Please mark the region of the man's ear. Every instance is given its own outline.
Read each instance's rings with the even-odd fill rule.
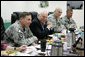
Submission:
[[[24,21],[23,20],[22,16],[20,19],[20,22]]]

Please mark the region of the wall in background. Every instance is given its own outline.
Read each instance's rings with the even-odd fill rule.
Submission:
[[[12,13],[18,11],[16,12],[21,12],[25,11],[29,12],[30,11],[34,11],[39,12],[43,10],[48,10],[46,11],[51,12],[52,10],[52,13],[55,9],[55,8],[59,7],[62,8],[63,13],[62,13],[61,17],[65,15],[66,15],[67,1],[48,1],[49,3],[49,7],[45,8],[41,8],[39,7],[40,3],[40,1],[1,1],[1,16],[4,20],[4,22],[10,22],[11,20],[11,15]],[[83,4],[83,9],[79,10],[72,10],[74,11],[73,18],[76,22],[77,24],[77,26],[82,26],[83,25],[84,27],[84,1]]]

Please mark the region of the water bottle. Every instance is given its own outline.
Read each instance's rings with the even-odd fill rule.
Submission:
[[[63,43],[61,41],[57,40],[58,41],[54,41],[54,43],[52,45],[51,51],[50,55],[53,56],[63,56]]]

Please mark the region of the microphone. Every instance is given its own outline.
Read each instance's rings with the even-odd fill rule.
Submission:
[[[77,41],[71,46],[76,47],[79,41],[81,40],[82,42],[82,38],[80,36]]]

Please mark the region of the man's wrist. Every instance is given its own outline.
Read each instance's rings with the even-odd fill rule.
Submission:
[[[16,47],[14,47],[14,50],[16,50]]]

